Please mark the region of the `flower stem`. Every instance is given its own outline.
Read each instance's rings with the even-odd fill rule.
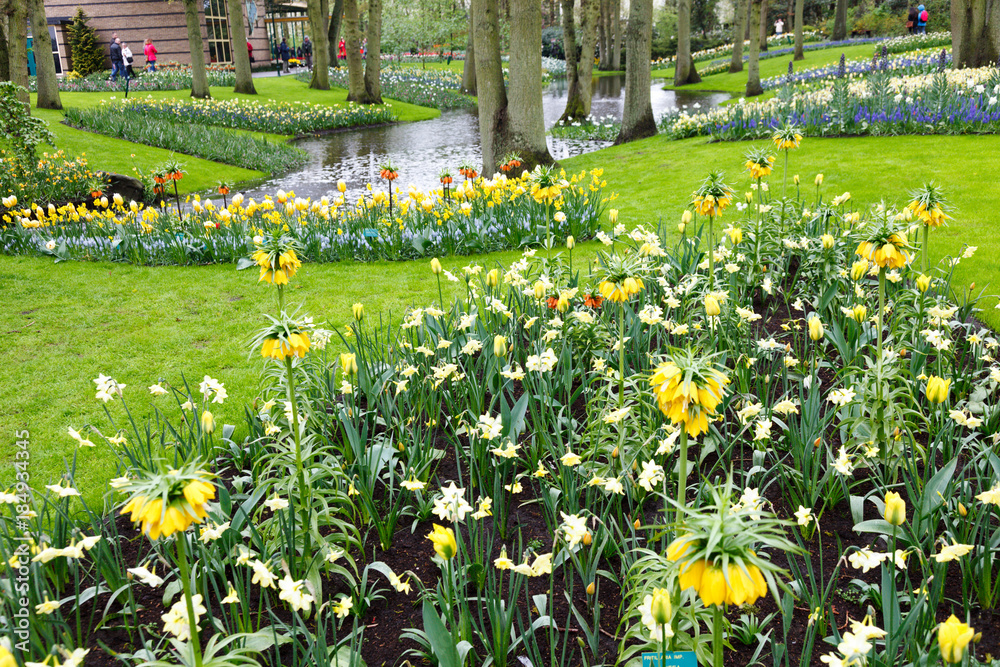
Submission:
[[[180,532],[177,537],[176,541],[178,558],[189,626],[190,640],[195,660],[195,667],[202,667],[202,656],[197,623],[195,618],[190,578],[186,549],[186,532]]]
[[[686,493],[687,458],[688,440],[688,436],[685,425],[681,422],[680,448],[678,466],[678,481],[677,502],[679,506],[677,512],[677,521],[679,525],[683,513],[681,508],[685,505]]]
[[[723,619],[722,605],[715,605],[713,609],[713,667],[723,667],[724,663],[723,654],[723,635],[722,633]]]
[[[620,310],[619,335],[619,381],[618,404],[619,409],[623,407],[624,399],[624,382],[625,360],[624,342],[625,324],[625,309],[624,302],[622,302]]]
[[[714,249],[713,228],[714,216],[710,214],[709,219],[708,248],[709,272],[709,289],[710,291],[714,289]]]
[[[929,225],[925,223],[922,230],[923,237],[922,244],[922,274],[927,275],[929,263],[928,250]]]
[[[301,439],[295,390],[292,357],[288,355],[285,359],[287,375],[288,394],[292,417],[292,427],[295,446],[295,457],[296,469],[301,496],[300,503],[303,514],[303,525],[304,547],[302,554],[302,561],[303,565],[301,573],[302,577],[306,576],[305,562],[308,557],[310,549],[310,537],[309,532],[311,525],[310,515],[311,511],[311,504],[308,497],[308,487],[305,480],[302,456]]]

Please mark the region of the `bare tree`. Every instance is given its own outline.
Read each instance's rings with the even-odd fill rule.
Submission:
[[[323,90],[330,90],[329,75],[329,63],[328,59],[329,53],[327,17],[329,13],[329,7],[328,0],[307,0],[307,13],[309,17],[310,30],[312,41],[312,60],[313,68],[309,88]]]
[[[657,130],[652,110],[650,94],[651,80],[652,0],[631,0],[628,24],[625,31],[626,67],[625,97],[621,130],[614,144],[620,144],[655,135]]]
[[[576,36],[574,12],[574,0],[562,0],[563,39],[566,61],[568,88],[566,108],[560,119],[567,121],[584,119],[590,115],[592,95],[593,67],[596,34],[595,29],[598,7],[598,0],[580,0],[580,16],[581,48],[578,56],[576,46]]]
[[[348,101],[360,101],[365,93],[365,87],[363,65],[363,60],[360,53],[361,41],[359,26],[358,7],[357,0],[344,0],[344,13],[345,45],[348,64]]]
[[[227,0],[226,4],[231,33],[233,37],[232,54],[235,71],[235,79],[234,92],[244,94],[257,94],[253,81],[249,53],[246,47],[246,34],[243,16],[243,4],[241,0]]]
[[[364,80],[365,94],[360,101],[366,104],[382,104],[380,81],[381,50],[382,0],[369,0],[369,19],[366,33],[367,45]]]
[[[804,13],[804,0],[795,0],[794,18],[795,22],[794,53],[793,60],[804,60],[804,35],[803,31]]]
[[[54,60],[52,56],[50,39],[43,0],[30,0],[29,6],[33,38],[33,45],[37,75],[36,83],[37,93],[36,107],[47,109],[62,109]]]
[[[549,164],[553,162],[546,146],[542,99],[541,53],[538,47],[541,28],[541,5],[535,0],[510,0],[510,97],[504,84],[499,38],[498,0],[473,0],[474,30],[479,118],[484,177],[492,176],[496,169],[498,160],[508,151],[517,152],[525,169],[530,169],[539,164]]]
[[[9,21],[9,16],[12,10],[10,0],[0,0],[0,80],[9,80],[11,75],[10,64],[10,54],[8,49]]]
[[[951,23],[953,64],[954,68],[988,66],[996,63],[1000,54],[1000,0],[951,0]]]
[[[834,25],[831,37],[832,41],[837,41],[844,40],[847,35],[847,0],[836,0],[835,10]]]
[[[677,51],[675,59],[675,69],[674,86],[680,86],[693,83],[699,83],[701,79],[696,70],[691,53],[690,32],[691,20],[691,0],[678,0],[677,6],[678,10],[677,20],[678,30],[678,38]]]
[[[477,88],[475,57],[474,30],[474,14],[473,16],[474,3],[470,1],[468,11],[469,18],[468,37],[465,58],[463,65],[462,90],[469,94],[476,94]]]
[[[191,96],[195,98],[207,99],[211,98],[206,69],[199,11],[201,0],[184,0],[185,16],[192,70],[192,81]]]
[[[762,94],[763,90],[760,82],[759,65],[760,41],[760,30],[751,29],[748,71],[748,80],[745,92],[746,97],[756,96]],[[756,26],[760,21],[761,11],[762,5],[765,0],[751,0],[751,9],[750,26]]]
[[[742,0],[734,0],[734,11],[735,25],[733,35],[733,50],[729,70],[730,73],[737,73],[743,71],[743,45],[745,32],[747,23],[746,18],[749,3]]]
[[[610,55],[611,49],[610,44],[611,40],[610,31],[610,0],[598,0],[597,37],[598,41],[597,45],[598,55],[598,69],[604,71],[610,69]]]

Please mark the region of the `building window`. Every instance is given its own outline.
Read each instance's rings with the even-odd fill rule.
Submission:
[[[62,74],[62,68],[58,42],[55,25],[50,25],[48,28],[50,38],[53,57],[54,58],[56,74]]]
[[[226,0],[204,0],[204,7],[208,37],[208,46],[211,63],[232,63],[232,58],[230,33],[226,11]]]

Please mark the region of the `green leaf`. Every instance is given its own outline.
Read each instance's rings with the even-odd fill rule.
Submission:
[[[888,535],[892,535],[894,527],[883,519],[875,519],[871,520],[863,521],[854,526],[855,532],[860,532],[874,533]],[[897,537],[903,537],[902,532],[896,527]]]
[[[424,628],[431,646],[432,653],[438,660],[440,667],[462,667],[458,651],[447,629],[441,620],[436,610],[429,600],[424,600],[422,612]]]
[[[256,265],[255,261],[249,258],[244,257],[238,260],[236,270],[241,271]]]

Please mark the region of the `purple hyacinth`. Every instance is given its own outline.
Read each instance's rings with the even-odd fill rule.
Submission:
[[[939,71],[944,71],[946,63],[947,53],[946,49],[942,49],[939,56],[939,61],[938,65]]]

